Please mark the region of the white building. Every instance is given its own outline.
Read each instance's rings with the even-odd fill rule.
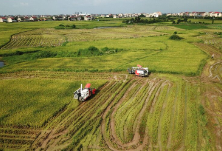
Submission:
[[[118,15],[113,15],[113,18],[119,18]]]
[[[7,18],[7,22],[10,23],[12,22],[12,19],[11,18]]]
[[[84,16],[84,20],[88,21],[93,19],[92,18],[90,15],[86,15],[88,16]]]
[[[20,22],[21,22],[21,18],[18,17],[17,21]]]

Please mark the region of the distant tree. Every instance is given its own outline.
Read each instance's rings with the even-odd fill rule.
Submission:
[[[18,20],[18,16],[16,16],[13,18],[17,21]]]
[[[178,25],[181,21],[179,18],[177,21],[177,23]]]
[[[143,14],[142,14],[138,17],[147,17]]]
[[[141,19],[138,15],[138,17],[135,17],[135,22],[138,23],[139,23]]]
[[[174,40],[180,40],[184,38],[177,36],[179,35],[174,34],[173,35],[169,37],[169,39]]]

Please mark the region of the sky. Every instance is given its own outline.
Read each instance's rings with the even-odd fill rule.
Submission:
[[[130,13],[151,13],[161,11],[159,12],[166,13],[192,12],[194,11],[201,12],[208,12],[213,11],[222,12],[222,0],[0,0],[0,15],[47,15],[70,14],[74,14],[75,12],[79,12],[91,14],[107,14]]]

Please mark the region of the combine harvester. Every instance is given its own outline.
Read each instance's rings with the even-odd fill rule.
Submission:
[[[94,88],[90,88],[91,84],[90,83],[86,84],[86,85],[84,89],[82,89],[82,83],[81,86],[78,90],[77,89],[74,93],[74,99],[78,99],[80,101],[84,101],[92,95],[94,95],[96,93],[96,89]]]
[[[137,65],[137,67],[133,67],[129,68],[128,69],[129,74],[134,74],[138,76],[142,76],[143,77],[148,76],[148,67],[145,67],[145,68],[140,65]]]

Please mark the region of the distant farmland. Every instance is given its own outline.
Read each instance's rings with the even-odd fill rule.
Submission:
[[[0,102],[1,107],[0,114],[0,150],[127,150],[220,150],[222,146],[221,136],[222,124],[222,89],[221,84],[222,56],[221,29],[217,27],[222,24],[194,24],[172,25],[168,23],[145,25],[129,25],[123,24],[121,19],[96,22],[51,22],[11,24],[1,23],[0,27],[5,29],[0,36],[0,59],[6,65],[0,69],[0,89],[1,93]],[[73,92],[87,82],[97,89],[96,95],[83,102],[73,99]],[[138,77],[128,74],[127,68],[138,64],[149,68],[149,77]],[[54,29],[60,24],[71,24],[75,23],[78,29]],[[170,40],[169,37],[174,34],[181,36],[183,40]],[[112,25],[116,28],[97,28]]]

